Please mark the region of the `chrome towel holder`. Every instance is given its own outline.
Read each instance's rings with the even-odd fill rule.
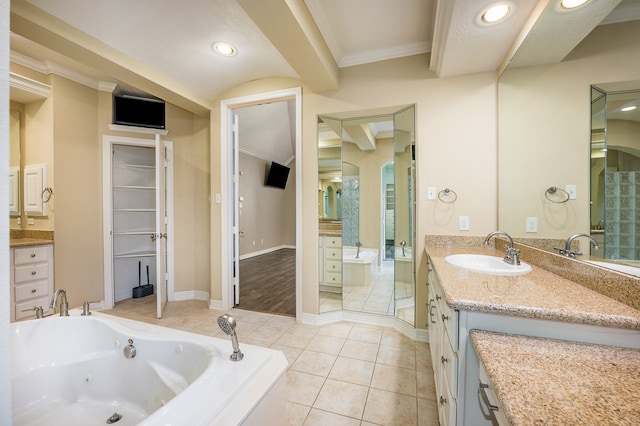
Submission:
[[[457,197],[457,196],[456,192],[451,189],[447,188],[446,188],[438,193],[438,199],[443,202],[446,203],[452,203],[456,201]]]
[[[563,203],[567,202],[570,198],[569,192],[557,187],[553,186],[548,188],[545,192],[545,198],[550,201],[554,203]]]

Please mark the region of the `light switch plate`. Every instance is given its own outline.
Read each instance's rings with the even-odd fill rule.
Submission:
[[[527,217],[526,220],[526,232],[529,233],[536,233],[538,230],[538,218],[536,217]]]
[[[577,195],[577,189],[575,184],[567,184],[565,187],[566,192],[569,194],[569,199],[576,199]]]
[[[432,186],[429,186],[427,190],[427,196],[428,200],[435,200],[436,196],[436,187]]]
[[[470,225],[469,216],[459,216],[459,230],[463,231],[467,231],[470,229]]]

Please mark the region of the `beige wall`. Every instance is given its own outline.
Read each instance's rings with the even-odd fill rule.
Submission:
[[[54,230],[55,288],[66,289],[71,307],[80,306],[84,300],[101,300],[103,296],[102,138],[104,134],[143,138],[151,136],[109,130],[108,125],[111,121],[111,93],[96,90],[55,75],[40,80],[32,71],[28,76],[52,85],[52,93],[46,100],[25,104],[25,153],[27,163],[48,163],[49,184],[55,191],[50,203],[48,218],[38,218],[27,229]],[[210,292],[210,171],[209,167],[210,149],[209,117],[200,117],[167,103],[167,127],[170,133],[166,138],[174,143],[174,226],[175,291],[195,291]]]
[[[265,179],[265,167],[271,162],[240,152],[239,161],[239,169],[242,173],[239,177],[239,196],[243,198],[242,205],[239,211],[239,221],[240,229],[245,232],[240,239],[240,256],[284,246],[295,246],[295,163],[286,165],[291,168],[285,189],[266,187],[264,183]]]
[[[589,231],[590,166],[589,161],[591,84],[640,79],[640,21],[598,26],[562,63],[508,70],[501,76],[499,84],[499,187],[499,228],[515,236],[566,238],[574,233]],[[544,200],[544,191],[551,186],[563,187],[567,184],[577,184],[577,199],[563,204],[552,204]],[[525,219],[528,215],[538,217],[538,234],[525,234]]]
[[[428,57],[420,55],[375,64],[351,67],[341,70],[339,91],[322,94],[315,94],[298,81],[286,79],[272,79],[251,82],[233,89],[221,96],[220,100],[281,89],[302,86],[303,92],[302,152],[297,159],[302,161],[302,206],[303,250],[302,277],[318,277],[317,249],[318,241],[317,115],[343,111],[353,111],[397,105],[416,104],[417,214],[416,223],[417,245],[417,316],[416,327],[425,328],[426,310],[423,303],[426,299],[426,267],[423,255],[425,234],[457,234],[458,215],[470,215],[471,229],[467,234],[482,235],[496,229],[497,200],[496,149],[496,78],[493,72],[437,80],[428,68]],[[318,279],[303,279],[302,312],[314,314],[318,312]],[[458,202],[445,206],[426,200],[426,187],[432,185],[439,189],[452,188],[458,193]],[[216,205],[212,215],[212,271],[220,265],[220,205]],[[218,105],[212,116],[212,170],[220,170],[220,126]],[[212,297],[220,299],[222,276],[212,272]],[[220,173],[212,173],[212,192],[220,192]]]

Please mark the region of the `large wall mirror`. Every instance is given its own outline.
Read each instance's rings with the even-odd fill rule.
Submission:
[[[10,130],[9,149],[9,213],[11,217],[16,217],[20,216],[21,210],[21,164],[22,128],[21,124],[22,120],[22,111],[13,105],[10,109],[9,126]],[[16,220],[10,220],[11,228],[19,227]]]
[[[407,106],[356,114],[333,114],[318,117],[318,192],[320,312],[340,310],[395,316],[412,325],[415,323],[415,263],[413,253],[415,242],[415,106]]]
[[[591,139],[591,235],[598,241],[599,249],[591,251],[591,255],[601,258],[615,268],[630,273],[639,273],[640,269],[627,268],[640,266],[640,85],[637,81],[627,83],[605,84],[592,86],[592,96],[591,111],[592,116]]]

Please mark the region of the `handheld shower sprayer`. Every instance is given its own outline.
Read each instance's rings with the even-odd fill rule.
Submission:
[[[222,331],[231,337],[232,344],[233,348],[233,352],[230,356],[231,361],[238,361],[242,360],[244,355],[240,350],[236,332],[235,331],[236,323],[235,319],[231,316],[227,314],[223,314],[217,318],[217,322]]]

